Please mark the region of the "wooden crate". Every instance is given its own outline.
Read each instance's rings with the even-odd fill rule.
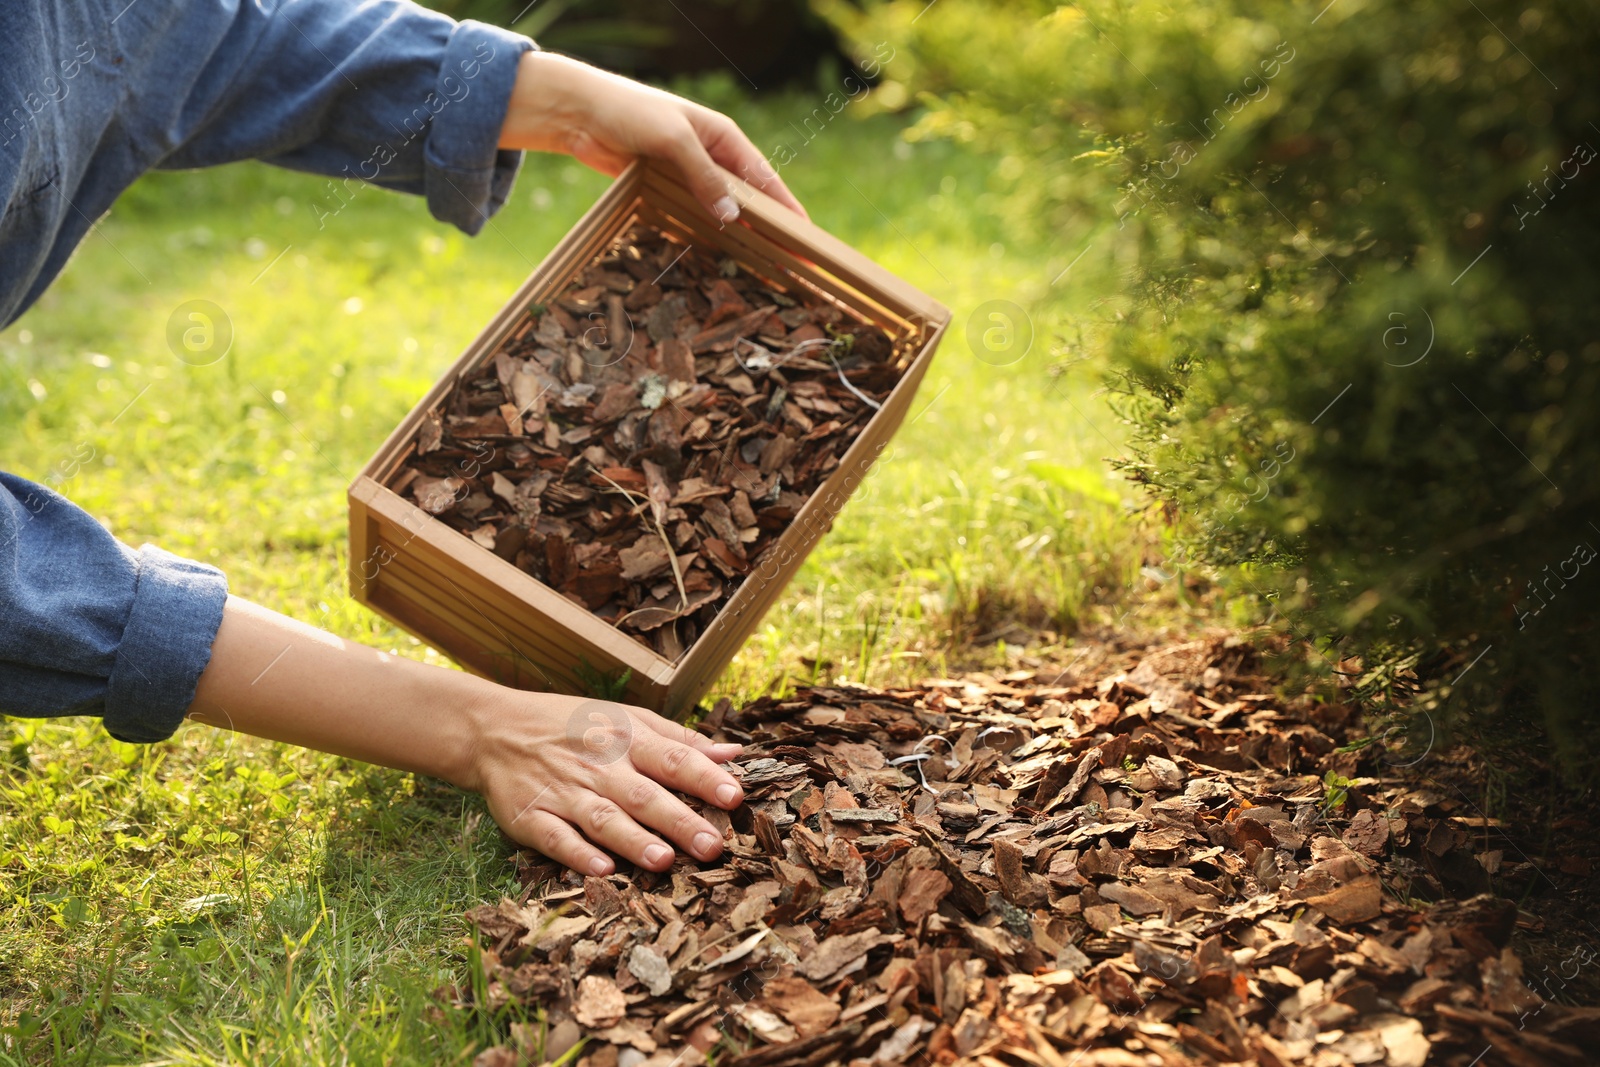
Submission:
[[[658,164],[637,163],[629,167],[539,266],[443,377],[390,436],[350,487],[350,583],[353,597],[476,673],[519,688],[584,693],[579,666],[613,675],[629,671],[626,700],[676,716],[693,707],[751,634],[901,424],[951,317],[947,308],[750,186],[732,182],[743,213],[736,224],[721,227],[681,184],[676,172]],[[808,290],[917,347],[902,378],[792,524],[745,579],[713,623],[674,664],[385,487],[412,452],[419,425],[459,380],[490,360],[505,341],[532,327],[529,305],[551,300],[636,220],[653,225],[686,242],[717,250],[785,288]]]

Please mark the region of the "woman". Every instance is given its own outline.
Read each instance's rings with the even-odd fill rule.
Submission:
[[[641,154],[675,162],[702,203],[726,222],[738,217],[723,170],[737,172],[798,212],[801,207],[732,120],[686,100],[539,50],[524,37],[471,21],[459,23],[399,0],[7,0],[0,13],[0,172],[0,322],[13,322],[55,277],[92,224],[145,169],[201,167],[250,158],[425,196],[431,214],[473,235],[505,201],[525,150],[564,152],[610,175]],[[730,809],[743,799],[737,780],[719,765],[738,753],[639,708],[509,689],[465,674],[384,655],[229,595],[221,571],[156,549],[126,547],[60,494],[0,472],[0,712],[24,716],[98,714],[113,737],[142,743],[167,739],[185,718],[442,778],[485,795],[491,812],[510,836],[585,874],[610,874],[615,854],[654,871],[671,866],[675,844],[702,861],[721,853],[721,836],[667,787]]]

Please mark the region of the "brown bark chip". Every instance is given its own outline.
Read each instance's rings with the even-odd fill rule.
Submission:
[[[548,305],[537,305],[484,365],[463,375],[418,428],[415,449],[391,480],[389,488],[672,661],[707,629],[744,580],[761,565],[900,379],[914,354],[911,340],[898,342],[808,290],[776,284],[702,248],[686,247],[641,223],[622,236]]]
[[[1543,1001],[1510,941],[1524,918],[1513,901],[1463,894],[1422,911],[1385,889],[1437,871],[1478,869],[1479,835],[1459,832],[1450,801],[1402,776],[1364,777],[1347,753],[1355,721],[1311,700],[1283,702],[1240,645],[1208,638],[1145,654],[1137,681],[1124,674],[1061,686],[1059,670],[935,682],[904,689],[812,688],[719,712],[704,732],[748,746],[733,768],[745,783],[746,805],[715,817],[727,828],[725,856],[706,866],[682,858],[664,875],[624,868],[609,878],[580,879],[528,855],[525,899],[474,908],[488,1009],[516,1001],[545,1013],[556,1051],[587,1038],[580,1067],[671,1067],[707,1057],[738,1067],[855,1067],[891,1063],[996,1067],[1287,1065],[1408,1067],[1487,1060],[1577,1067],[1600,1038],[1600,1012]],[[919,759],[932,733],[947,739],[937,759]],[[1202,676],[1205,696],[1170,711]],[[1333,769],[1350,783],[1333,797],[1324,776]]]

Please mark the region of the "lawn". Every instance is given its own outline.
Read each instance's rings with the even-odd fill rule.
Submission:
[[[235,592],[353,638],[427,660],[439,655],[350,601],[345,590],[345,486],[382,439],[606,184],[565,159],[530,158],[510,206],[475,240],[433,222],[420,202],[369,188],[341,201],[325,181],[254,165],[148,177],[124,197],[38,306],[0,336],[0,467],[56,486],[134,545],[146,541],[224,567]],[[0,806],[0,973],[5,993],[0,1063],[467,1063],[488,1036],[482,1021],[429,1009],[431,991],[464,975],[463,909],[514,888],[506,843],[475,798],[391,771],[189,725],[169,743],[140,748],[111,741],[94,720],[11,721]],[[730,105],[763,147],[783,140],[795,154],[782,172],[819,223],[953,307],[956,322],[895,445],[716,690],[738,699],[817,677],[876,683],[1016,660],[1024,641],[1062,642],[1139,574],[1137,527],[1102,459],[1116,450],[1117,424],[1096,396],[1094,376],[1069,360],[1075,323],[1091,314],[1106,266],[1050,246],[1006,229],[990,176],[996,163],[947,144],[906,143],[899,117],[840,115],[807,143],[794,126],[816,103],[800,95]],[[178,359],[168,341],[169,318],[193,299],[219,305],[232,329],[228,351]],[[1018,359],[986,352],[971,313],[993,299],[1034,306],[1033,347]]]

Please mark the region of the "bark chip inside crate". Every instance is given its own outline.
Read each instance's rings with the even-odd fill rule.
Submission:
[[[673,662],[689,648],[831,472],[916,356],[917,337],[899,341],[814,293],[758,277],[737,262],[637,223],[547,305],[533,305],[526,320],[488,360],[462,376],[416,433],[415,448],[388,486],[475,542],[532,575]]]

